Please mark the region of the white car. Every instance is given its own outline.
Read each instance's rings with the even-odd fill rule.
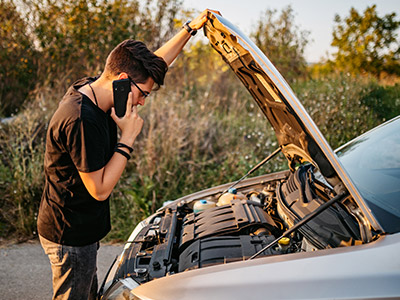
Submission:
[[[163,207],[136,227],[129,238],[123,251],[112,268],[99,292],[101,299],[161,299],[188,300],[205,299],[400,299],[400,118],[396,118],[348,143],[334,153],[287,83],[264,54],[241,32],[221,16],[210,13],[204,31],[210,42],[246,87],[274,129],[279,143],[279,148],[246,175],[265,163],[280,151],[288,160],[289,170],[238,181],[201,191],[178,199]]]

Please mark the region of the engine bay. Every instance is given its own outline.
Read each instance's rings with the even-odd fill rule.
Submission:
[[[334,192],[327,184],[316,179],[313,165],[300,166],[295,172],[282,172],[280,176],[273,176],[269,179],[250,184],[243,183],[239,186],[224,193],[222,189],[197,198],[177,200],[164,207],[148,219],[146,223],[128,242],[119,260],[114,280],[130,277],[140,285],[156,278],[205,267],[248,259],[258,252],[258,258],[273,255],[284,255],[304,251],[312,251],[356,244],[361,240],[359,225],[356,219],[342,201],[334,204],[288,236],[282,238],[272,246],[265,248],[296,223],[334,196]]]

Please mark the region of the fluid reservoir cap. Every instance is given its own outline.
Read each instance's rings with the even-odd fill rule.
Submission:
[[[230,188],[228,191],[228,193],[235,194],[237,194],[237,189],[235,188]]]
[[[193,206],[193,209],[194,213],[197,213],[216,206],[216,203],[212,201],[208,201],[207,199],[202,199],[197,201],[196,201]]]
[[[289,245],[290,241],[290,239],[286,237],[284,237],[282,238],[277,242],[281,245]]]

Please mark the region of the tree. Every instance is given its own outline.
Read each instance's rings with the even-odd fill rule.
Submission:
[[[280,16],[276,17],[277,10],[267,10],[257,23],[256,31],[250,35],[254,38],[257,45],[268,57],[272,62],[288,80],[291,80],[300,77],[304,77],[306,74],[306,61],[304,57],[304,50],[309,41],[308,40],[309,32],[300,30],[299,27],[294,24],[294,19],[293,10],[290,5],[281,11]]]
[[[35,83],[36,69],[36,65],[35,61],[36,53],[34,49],[32,37],[26,33],[27,22],[22,18],[13,1],[7,1],[0,0],[0,116],[9,116],[17,112],[19,108],[23,103],[29,92]]]
[[[387,14],[383,17],[378,16],[376,10],[376,5],[367,7],[362,16],[352,7],[349,16],[343,19],[337,14],[334,20],[336,24],[333,33],[333,40],[331,45],[338,48],[338,52],[334,54],[334,65],[340,70],[348,71],[355,74],[364,72],[372,74],[378,77],[382,72],[393,74],[400,74],[400,66],[399,62],[400,54],[400,44],[396,32],[400,25],[400,22],[396,18],[396,13]]]
[[[64,88],[81,76],[93,75],[103,69],[106,57],[111,50],[119,43],[128,38],[143,40],[151,50],[155,50],[174,34],[177,21],[181,13],[181,0],[149,0],[145,1],[133,0],[66,0],[62,1],[46,0],[0,0],[0,117],[7,117],[19,112],[27,97],[33,94],[34,88],[47,84],[54,87],[55,81],[62,81]]]
[[[43,0],[23,0],[31,8],[30,13],[32,20],[33,28],[41,56],[40,73],[47,77],[55,75],[60,78],[60,74],[70,73],[74,79],[88,72],[92,74],[96,71],[102,70],[107,55],[116,45],[126,39],[131,38],[144,41],[150,49],[155,50],[167,40],[174,31],[175,21],[179,13],[180,0],[149,0],[145,1],[131,0],[67,0],[63,1]]]

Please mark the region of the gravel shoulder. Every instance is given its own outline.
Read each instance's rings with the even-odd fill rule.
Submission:
[[[52,294],[51,273],[50,264],[47,257],[44,253],[39,241],[31,241],[27,243],[4,246],[0,247],[0,297],[2,300],[27,299],[36,300],[51,299]],[[97,262],[99,285],[100,286],[111,264],[117,255],[121,253],[123,248],[123,244],[101,244],[98,254]]]

